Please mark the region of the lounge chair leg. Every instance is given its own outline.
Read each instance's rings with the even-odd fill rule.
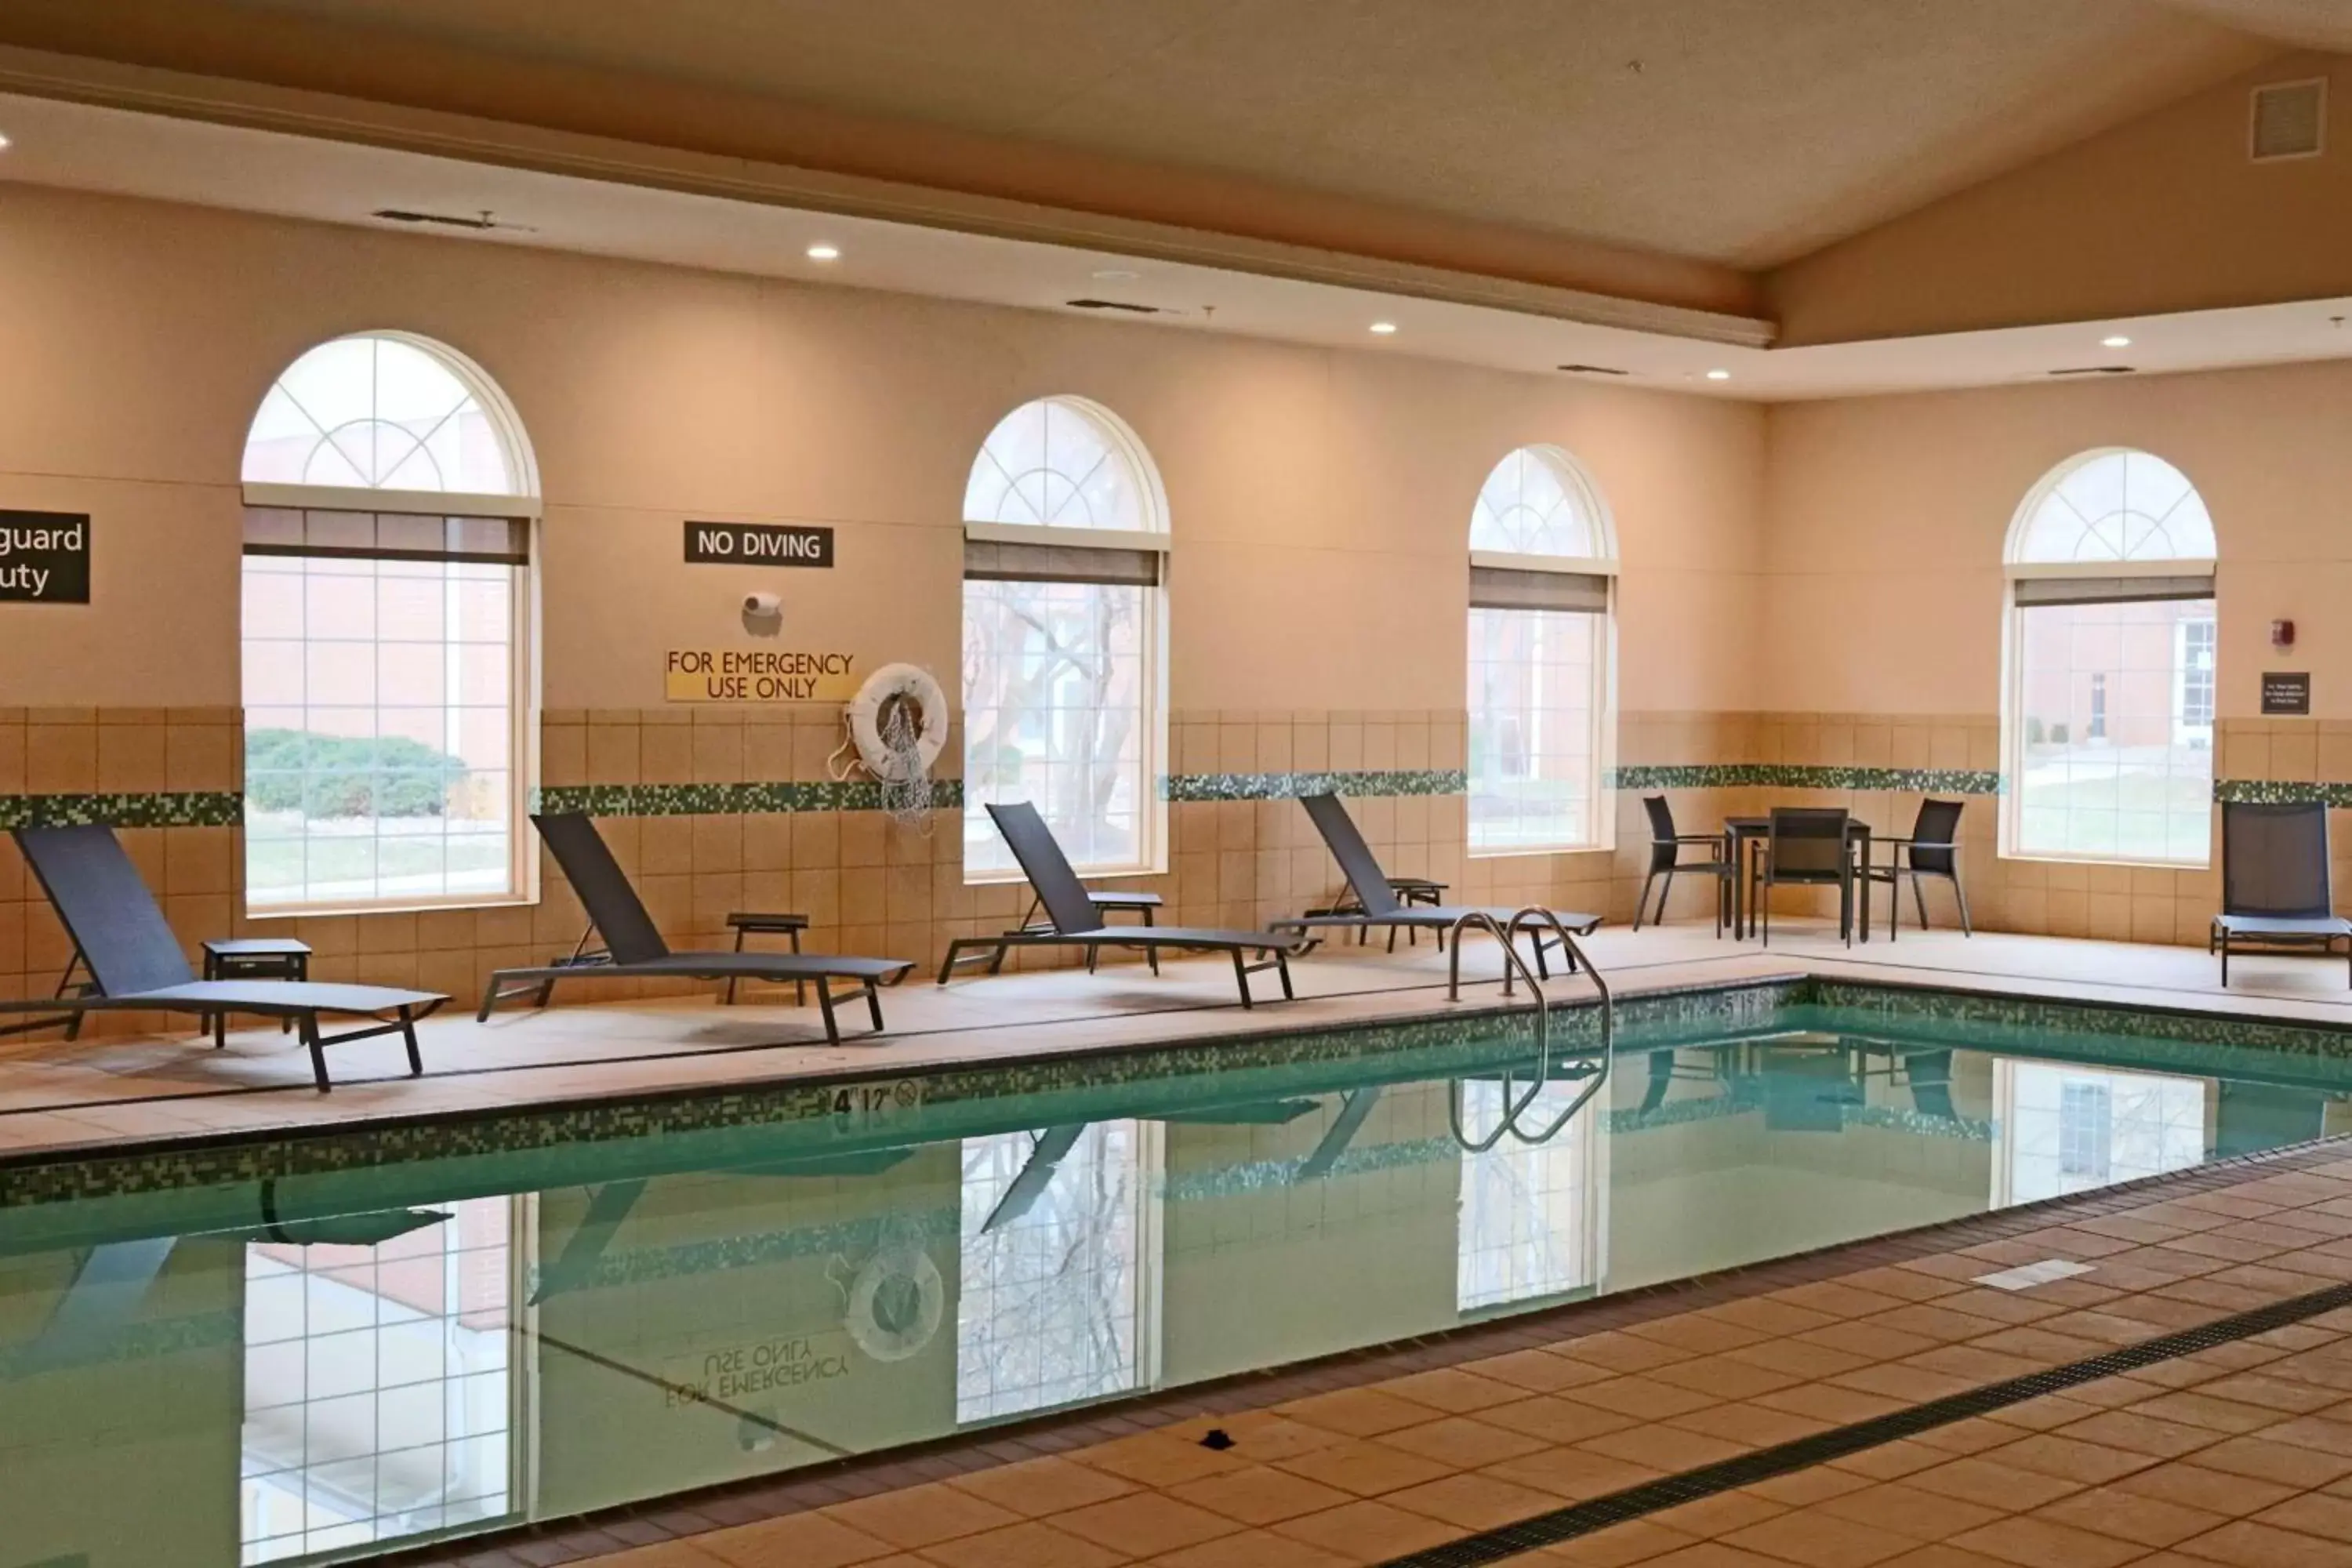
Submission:
[[[2221,983],[2225,989],[2229,984],[2229,961],[2230,952],[2228,932],[2225,929],[2220,935]]]
[[[1276,949],[1274,953],[1284,998],[1287,1000],[1296,1000],[1296,995],[1286,961],[1286,955],[1281,949]]]
[[[209,1016],[208,1019],[215,1050],[225,1048],[226,1013],[214,1013]]]
[[[842,1043],[838,1027],[832,988],[829,979],[820,977],[815,988],[828,1043],[836,1046]]]
[[[299,1016],[299,1037],[310,1058],[317,1087],[321,1093],[330,1092],[331,1088],[324,1056],[316,1012],[305,1012]]]
[[[1387,943],[1387,952],[1392,955],[1399,928],[1393,925],[1390,927]]]
[[[1963,929],[1964,938],[1972,937],[1972,926],[1964,888],[1957,874],[1952,879],[1959,917]]]
[[[876,981],[869,976],[864,982],[865,994],[874,1030],[877,1033],[882,1032],[885,1026]]]
[[[1664,922],[1670,902],[1672,887],[1675,872],[1670,868],[1665,871],[1664,883],[1661,888],[1652,923],[1661,925]]]
[[[1923,889],[1919,876],[1915,869],[1910,879],[1915,897],[1915,904],[1918,913],[1920,929],[1924,931],[1931,928],[1925,904]]]
[[[1654,871],[1646,875],[1637,900],[1636,909],[1632,929],[1637,932],[1641,928],[1656,873]]]
[[[412,1077],[422,1077],[423,1071],[420,1050],[415,1029],[415,1019],[412,1008],[404,1005],[398,1011],[402,1033]]]
[[[1247,971],[1242,950],[1235,948],[1230,952],[1240,994],[1242,1005],[1246,1011],[1254,1006],[1250,992]]]
[[[1156,977],[1160,972],[1157,946],[1147,946],[1145,950],[1149,968]],[[1156,926],[1155,912],[1148,904],[1142,909],[1143,923],[1148,928]]]

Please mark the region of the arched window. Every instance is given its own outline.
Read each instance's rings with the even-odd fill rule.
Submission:
[[[1034,802],[1082,874],[1164,870],[1164,808],[1152,784],[1166,749],[1161,677],[1163,558],[1168,545],[1165,496],[1141,441],[1111,412],[1080,397],[1055,396],[1024,404],[1005,416],[983,441],[966,484],[963,684],[966,799],[965,871],[971,880],[1009,879],[1018,869],[982,808],[991,802]]]
[[[2011,601],[2004,738],[2008,778],[2002,826],[2005,852],[2022,857],[2202,867],[2210,861],[2216,680],[2215,531],[2202,498],[2181,470],[2147,452],[2110,447],[2081,454],[2054,468],[2030,493],[2011,524],[2006,553]]]
[[[539,514],[536,465],[513,409],[479,367],[446,347],[407,334],[373,331],[323,342],[289,365],[263,399],[249,431],[242,461],[246,515],[242,637],[246,727],[246,900],[257,913],[499,902],[528,895],[530,861],[515,831],[528,787],[524,728],[532,706],[528,637],[532,522]]]
[[[1468,669],[1469,849],[1475,854],[1530,853],[1603,847],[1612,816],[1600,807],[1610,737],[1613,533],[1598,492],[1572,458],[1556,447],[1529,446],[1508,454],[1489,475],[1472,509]]]

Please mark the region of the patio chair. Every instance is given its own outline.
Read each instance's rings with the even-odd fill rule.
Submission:
[[[1231,958],[1244,1008],[1254,1006],[1248,975],[1272,969],[1277,973],[1285,1000],[1296,998],[1286,958],[1298,947],[1297,940],[1271,931],[1249,931],[1170,927],[1102,924],[1099,910],[1033,804],[987,804],[986,808],[1043,905],[1051,930],[1023,930],[987,937],[960,938],[950,943],[937,981],[945,985],[960,963],[987,962],[995,973],[1006,950],[1016,947],[1072,946],[1086,948],[1090,970],[1099,948],[1142,948],[1155,967],[1159,949],[1228,953]],[[1244,962],[1246,952],[1265,955],[1255,963]]]
[[[1667,799],[1663,795],[1652,795],[1643,800],[1652,833],[1649,864],[1636,908],[1633,930],[1640,930],[1653,883],[1663,874],[1664,880],[1652,923],[1663,923],[1674,878],[1678,874],[1710,877],[1717,880],[1716,936],[1721,937],[1734,888],[1736,863],[1730,857],[1722,835],[1678,834]],[[1686,860],[1681,858],[1685,847],[1706,846],[1713,851],[1705,859]]]
[[[1865,900],[1871,896],[1871,884],[1884,882],[1890,889],[1889,940],[1895,940],[1899,930],[1900,889],[1905,878],[1910,881],[1921,930],[1928,929],[1928,919],[1920,879],[1927,878],[1948,881],[1954,889],[1964,936],[1972,936],[1972,925],[1959,871],[1959,827],[1966,803],[1960,801],[1930,799],[1923,801],[1909,837],[1879,838],[1875,843],[1888,847],[1889,863],[1867,867],[1860,896]]]
[[[1312,931],[1328,930],[1427,929],[1444,934],[1467,914],[1485,913],[1502,922],[1515,911],[1441,905],[1405,904],[1398,898],[1388,877],[1339,797],[1331,793],[1301,797],[1301,803],[1339,867],[1360,908],[1350,912],[1286,918],[1272,923],[1276,929]],[[1562,925],[1579,936],[1587,935],[1602,922],[1599,915],[1554,911]],[[1538,973],[1549,977],[1545,939],[1538,933],[1535,947]],[[1570,972],[1574,972],[1573,953],[1564,955]],[[1533,932],[1540,929],[1531,924],[1524,928]]]
[[[548,965],[499,970],[490,976],[476,1017],[482,1022],[500,1001],[531,994],[536,1006],[546,1006],[557,981],[629,979],[751,980],[774,983],[814,981],[828,1042],[841,1043],[835,1005],[864,995],[875,1032],[885,1028],[877,986],[898,980],[915,966],[911,960],[797,953],[710,951],[675,952],[669,948],[591,819],[580,814],[549,814],[531,816],[605,944],[604,955]],[[830,981],[850,979],[861,989],[836,994]]]
[[[1851,946],[1856,876],[1849,837],[1850,813],[1839,808],[1781,808],[1771,810],[1759,893],[1762,941],[1769,948],[1771,910],[1770,889],[1778,886],[1835,887],[1839,891],[1841,936]]]
[[[2222,984],[2227,986],[2231,949],[2277,952],[2316,948],[2331,956],[2336,941],[2344,941],[2352,956],[2352,923],[2334,912],[2326,804],[2312,801],[2285,804],[2227,802],[2222,805],[2223,910],[2213,918],[2208,951],[2219,949]]]
[[[293,1021],[321,1093],[331,1089],[323,1047],[391,1034],[402,1037],[412,1077],[423,1073],[414,1024],[448,1002],[446,994],[392,987],[301,981],[198,980],[163,911],[110,827],[101,825],[16,828],[13,836],[90,976],[81,994],[0,1004],[0,1013],[52,1013],[74,1018],[86,1012],[143,1010],[194,1015],[210,1025],[230,1012]],[[320,1015],[373,1017],[375,1024],[331,1035],[320,1033]]]

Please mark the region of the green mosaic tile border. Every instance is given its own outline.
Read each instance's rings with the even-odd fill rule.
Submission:
[[[1290,773],[1215,773],[1165,776],[1160,783],[1162,798],[1171,802],[1284,800],[1327,793],[1356,797],[1462,795],[1468,792],[1467,773],[1460,769],[1430,770],[1361,770]]]
[[[500,1181],[536,1189],[604,1179],[576,1156],[595,1145],[747,1131],[765,1138],[793,1122],[830,1134],[839,1131],[834,1098],[841,1084],[892,1081],[887,1053],[877,1053],[872,1068],[828,1078],[628,1100],[553,1104],[518,1113],[417,1120],[295,1136],[194,1138],[152,1148],[60,1157],[0,1159],[0,1212],[47,1204],[174,1193],[268,1180],[358,1175],[413,1161],[499,1158]],[[1232,1074],[1267,1068],[1326,1071],[1332,1064],[1379,1061],[1400,1075],[1511,1058],[1525,1050],[1528,1014],[1522,1008],[1482,1008],[1430,1018],[1369,1023],[1292,1035],[1216,1037],[1165,1049],[1080,1053],[923,1074],[922,1137],[961,1136],[951,1110],[1014,1096],[1039,1102],[1034,1115],[1050,1120],[1053,1098],[1116,1088],[1169,1096],[1165,1108],[1141,1103],[1123,1114],[1144,1115],[1189,1104],[1185,1081],[1214,1072],[1232,1089]],[[1619,1006],[1620,1032],[1641,1030],[1650,1045],[1763,1026],[1787,999],[1791,982],[1771,982],[1644,994]],[[1596,1042],[1600,1017],[1589,1002],[1555,1005],[1551,1038],[1557,1049]],[[681,1151],[688,1164],[718,1157],[711,1151]]]
[[[0,1385],[19,1382],[33,1375],[71,1368],[153,1360],[196,1352],[243,1351],[243,1321],[236,1312],[203,1312],[165,1319],[142,1319],[112,1326],[103,1333],[67,1334],[0,1344]]]
[[[503,1190],[553,1187],[605,1179],[612,1172],[597,1146],[632,1141],[695,1140],[658,1145],[659,1157],[687,1170],[723,1162],[734,1139],[752,1140],[764,1159],[795,1123],[827,1148],[847,1151],[858,1139],[835,1115],[840,1085],[893,1081],[885,1052],[867,1069],[830,1079],[542,1106],[520,1112],[381,1123],[309,1134],[196,1138],[150,1148],[0,1160],[0,1212],[99,1199],[127,1199],[126,1221],[147,1203],[166,1204],[182,1219],[192,1194],[271,1179],[316,1178],[322,1201],[348,1178],[379,1205],[385,1168],[422,1161],[461,1163],[436,1172],[437,1184],[457,1183],[467,1160],[498,1160],[474,1174]],[[1786,1033],[1811,1007],[1838,1009],[1842,1027],[1875,1012],[1915,1027],[1947,1022],[1969,1030],[1956,1045],[2110,1058],[2204,1074],[2266,1066],[2352,1086],[2352,1027],[1837,981],[1793,978],[1637,994],[1620,1004],[1619,1048],[1632,1052],[1728,1035]],[[961,1137],[985,1127],[989,1101],[1017,1095],[1038,1121],[1102,1110],[1081,1097],[1115,1087],[1134,1095],[1119,1114],[1146,1116],[1194,1104],[1199,1077],[1217,1073],[1221,1089],[1245,1092],[1234,1074],[1276,1068],[1248,1095],[1307,1092],[1332,1066],[1367,1067],[1386,1080],[1436,1076],[1516,1058],[1527,1047],[1526,1012],[1484,1009],[1289,1035],[1219,1037],[1160,1049],[1080,1053],[924,1074],[919,1126],[888,1126],[878,1137]],[[1555,1006],[1551,1037],[1556,1050],[1596,1043],[1598,1010],[1583,1000]],[[251,1194],[221,1199],[233,1226]]]
[[[2070,1042],[2083,1053],[2121,1048],[2137,1065],[2210,1075],[2233,1064],[2216,1060],[2216,1049],[2230,1051],[2239,1067],[2326,1068],[2352,1087],[2352,1028],[2177,1009],[2139,1009],[2022,996],[1812,979],[1801,986],[1793,1005],[1898,1017],[1910,1026],[1950,1024],[1969,1031],[1958,1044],[1988,1050],[2007,1045],[2038,1055],[2063,1054]]]
[[[876,811],[887,809],[885,785],[870,779],[842,782],[771,782],[731,784],[677,784],[544,786],[534,792],[532,810],[551,813],[577,813],[604,817],[641,817],[728,815],[767,815],[831,811]],[[963,805],[962,782],[953,778],[931,781],[932,801],[935,807],[956,810]]]
[[[1729,763],[1722,764],[1637,764],[1622,766],[1604,777],[1606,786],[1624,790],[1748,787],[1878,791],[1987,796],[2001,794],[2001,775],[1990,770],[1913,769],[1763,763]]]
[[[2216,779],[2212,791],[2217,803],[2298,804],[2318,801],[2333,807],[2352,808],[2352,783],[2235,780]]]
[[[160,792],[154,793],[0,795],[0,828],[100,825],[121,827],[220,826],[237,826],[243,819],[243,797],[239,792]]]

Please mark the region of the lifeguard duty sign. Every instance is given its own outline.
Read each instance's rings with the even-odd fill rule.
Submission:
[[[90,518],[86,514],[0,510],[0,601],[88,605],[90,598]]]
[[[823,526],[719,523],[688,521],[684,526],[684,561],[688,563],[760,564],[831,569],[835,563],[835,530]]]

